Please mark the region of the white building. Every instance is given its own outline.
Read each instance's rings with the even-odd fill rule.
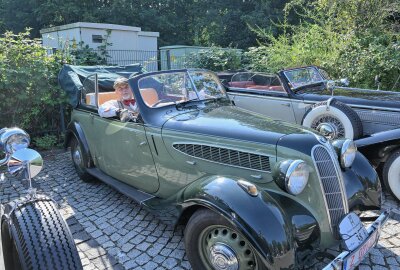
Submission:
[[[68,46],[83,44],[87,45],[91,48],[96,49],[101,45],[109,43],[107,47],[109,57],[107,61],[111,64],[126,65],[140,62],[145,65],[147,70],[157,70],[157,39],[159,36],[159,32],[155,32],[141,31],[141,27],[136,27],[121,25],[96,23],[78,22],[76,23],[53,27],[40,30],[44,46],[49,48],[58,49],[62,49]]]

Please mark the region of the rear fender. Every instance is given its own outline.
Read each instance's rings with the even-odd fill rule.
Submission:
[[[83,152],[83,156],[84,164],[89,168],[94,166],[93,160],[92,160],[89,147],[83,130],[78,122],[70,122],[68,126],[65,138],[64,147],[67,148],[70,144],[72,138],[75,137],[80,144],[81,148]]]

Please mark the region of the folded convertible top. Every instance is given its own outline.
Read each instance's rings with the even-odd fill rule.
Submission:
[[[113,84],[115,79],[122,76],[128,78],[144,71],[140,64],[132,64],[134,65],[122,66],[82,66],[64,65],[58,76],[58,81],[60,86],[66,93],[69,98],[69,102],[73,107],[77,107],[82,91],[88,91],[87,85],[92,85],[94,88],[94,74],[98,74],[98,86],[100,92],[113,91]]]

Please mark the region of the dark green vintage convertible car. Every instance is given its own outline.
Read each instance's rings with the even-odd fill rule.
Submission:
[[[232,105],[217,77],[213,73],[203,70],[179,70],[143,73],[140,66],[118,67],[82,67],[64,66],[59,77],[61,85],[67,92],[74,107],[65,142],[71,146],[72,159],[78,174],[85,181],[94,177],[112,186],[156,214],[165,222],[185,225],[185,243],[188,259],[194,269],[294,269],[302,266],[303,261],[340,243],[343,251],[326,269],[354,269],[378,240],[380,230],[390,213],[384,212],[373,219],[371,225],[365,229],[358,215],[364,210],[380,210],[381,188],[378,176],[365,157],[359,153],[351,140],[336,140],[332,144],[312,130],[249,112]],[[111,85],[118,76],[128,77],[140,114],[125,122],[118,118],[101,118],[98,113],[98,106],[115,97]]]

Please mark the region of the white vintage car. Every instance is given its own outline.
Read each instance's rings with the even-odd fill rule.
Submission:
[[[394,196],[400,200],[400,96],[399,92],[340,87],[335,86],[335,82],[328,80],[326,73],[314,66],[305,67],[282,70],[276,74],[269,74],[256,72],[222,73],[218,75],[227,88],[228,95],[236,106],[277,119],[299,124],[317,130],[327,137],[332,139],[345,137],[356,141],[359,151],[363,153],[380,173],[381,179]],[[346,85],[345,80],[341,82]]]

